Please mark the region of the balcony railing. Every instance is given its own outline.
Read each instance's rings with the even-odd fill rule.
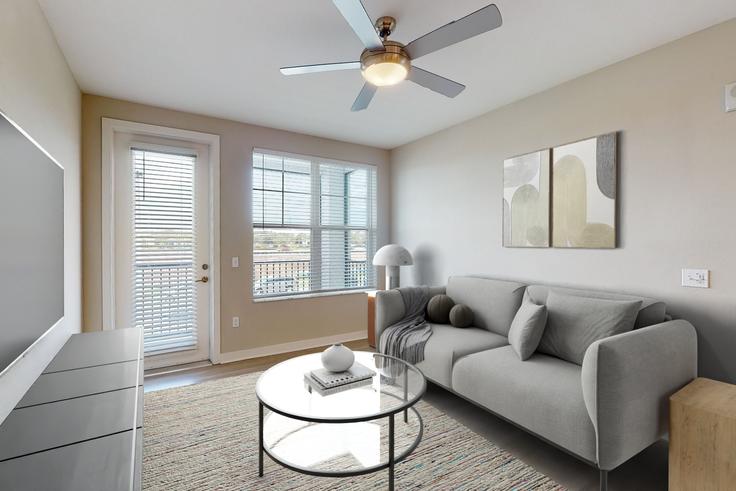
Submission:
[[[367,262],[363,260],[351,260],[346,263],[344,280],[341,284],[313,286],[313,277],[311,269],[311,261],[302,259],[296,260],[275,260],[263,261],[256,259],[254,266],[254,287],[253,292],[255,297],[293,294],[312,291],[360,288],[370,287]]]
[[[194,281],[195,269],[193,261],[171,261],[158,263],[135,263],[134,303],[133,320],[135,327],[141,328],[144,333],[144,351],[146,355],[192,348],[197,344],[195,290]]]

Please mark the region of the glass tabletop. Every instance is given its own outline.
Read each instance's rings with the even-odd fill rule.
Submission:
[[[322,395],[315,390],[310,391],[303,376],[312,370],[322,368],[320,353],[301,356],[282,362],[265,371],[260,377],[256,386],[257,397],[267,408],[287,416],[312,422],[368,421],[399,412],[415,404],[422,396],[427,388],[424,377],[419,370],[404,361],[381,354],[365,352],[355,352],[355,361],[362,364],[375,372],[370,385],[353,388],[327,395]]]

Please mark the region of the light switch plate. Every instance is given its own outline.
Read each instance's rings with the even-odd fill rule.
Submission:
[[[709,270],[705,269],[682,269],[682,280],[681,284],[683,287],[706,288],[710,288]]]
[[[240,322],[239,317],[233,317],[232,320],[232,327],[235,328],[239,328],[240,326]]]
[[[238,256],[234,256],[231,260],[231,264],[232,268],[238,268],[239,266],[239,258]]]
[[[736,111],[736,81],[725,86],[725,111],[727,112]]]

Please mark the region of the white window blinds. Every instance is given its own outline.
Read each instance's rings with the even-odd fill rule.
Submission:
[[[144,350],[147,355],[193,348],[197,345],[195,270],[196,227],[194,209],[194,175],[196,156],[147,151],[133,148],[132,153],[134,180],[134,210],[133,225],[134,233],[133,318],[135,326],[144,330]]]
[[[256,150],[253,154],[253,224],[254,228],[253,257],[254,268],[253,293],[255,297],[282,296],[312,292],[334,291],[375,287],[375,269],[371,264],[376,242],[376,169],[372,166],[331,161],[307,156],[290,156]]]

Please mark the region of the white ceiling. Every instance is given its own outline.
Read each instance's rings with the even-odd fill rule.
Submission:
[[[448,99],[409,82],[379,90],[368,110],[352,114],[350,108],[363,83],[359,70],[286,77],[279,74],[279,66],[357,60],[363,46],[329,0],[39,0],[81,89],[85,92],[385,148],[397,146],[712,25],[736,17],[736,0],[496,0],[505,22],[501,28],[416,60],[416,65],[467,85],[467,89],[455,99]],[[490,0],[363,0],[371,18],[390,14],[399,20],[393,39],[406,43],[431,30],[486,5]]]

